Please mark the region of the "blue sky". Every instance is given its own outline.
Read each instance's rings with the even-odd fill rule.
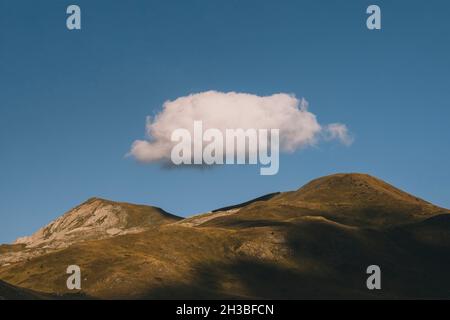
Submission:
[[[233,0],[145,1],[17,1],[0,0],[0,242],[10,242],[19,236],[28,235],[74,206],[93,196],[159,206],[172,213],[184,216],[240,202],[274,191],[296,189],[313,178],[336,172],[365,172],[379,177],[405,190],[444,207],[450,207],[450,171],[448,167],[450,132],[450,92],[449,88],[450,54],[450,3],[446,1],[237,1]],[[143,165],[125,156],[134,140],[144,138],[146,116],[158,113],[164,101],[206,90],[233,91],[265,95],[283,92],[306,98],[321,123],[341,122],[347,125],[356,139],[350,148],[336,143],[325,143],[281,157],[279,174],[273,176],[260,176],[255,166],[226,166],[209,170],[167,170],[156,164]],[[382,9],[382,31],[369,31],[365,25],[367,5],[377,3]],[[78,4],[82,11],[82,31],[67,31],[65,24],[67,5]]]

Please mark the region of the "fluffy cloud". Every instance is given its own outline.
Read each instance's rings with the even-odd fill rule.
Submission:
[[[353,142],[353,138],[349,133],[347,126],[343,124],[338,123],[334,123],[326,126],[324,130],[324,134],[327,140],[338,140],[345,145],[350,146]]]
[[[292,95],[281,93],[268,96],[259,96],[245,93],[208,91],[201,93],[193,94],[170,101],[165,102],[162,111],[153,118],[148,117],[146,128],[148,140],[136,140],[131,147],[130,155],[143,162],[170,161],[171,150],[175,143],[171,141],[172,131],[183,127],[192,133],[194,121],[203,121],[203,131],[212,128],[218,129],[225,135],[225,129],[280,129],[280,151],[285,152],[292,152],[299,149],[314,145],[322,138],[326,140],[336,139],[346,145],[351,144],[352,140],[345,125],[336,123],[323,126],[319,124],[314,114],[308,111],[307,102],[303,99],[298,99]]]

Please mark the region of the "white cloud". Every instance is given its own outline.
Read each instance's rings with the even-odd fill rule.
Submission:
[[[166,101],[163,106],[163,110],[153,118],[148,117],[146,128],[148,140],[137,140],[132,144],[130,155],[143,162],[170,161],[171,150],[175,143],[171,141],[171,134],[175,129],[184,128],[192,132],[194,121],[202,121],[204,129],[216,128],[225,133],[225,129],[280,129],[280,151],[290,152],[316,144],[320,138],[325,136],[325,140],[336,139],[347,145],[352,144],[346,125],[336,123],[324,127],[319,124],[314,114],[308,111],[307,102],[303,99],[298,99],[292,95],[281,93],[268,96],[259,96],[246,93],[208,91],[178,98],[173,101]]]
[[[343,124],[338,123],[334,123],[326,126],[324,130],[324,133],[327,140],[332,140],[336,139],[338,140],[345,145],[350,146],[353,142],[353,138],[349,133],[347,126]]]

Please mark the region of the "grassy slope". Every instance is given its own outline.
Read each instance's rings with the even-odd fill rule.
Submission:
[[[321,216],[333,221],[351,226],[381,228],[402,224],[406,224],[422,220],[437,214],[448,213],[450,211],[435,206],[425,201],[404,192],[376,178],[363,174],[337,174],[316,179],[296,191],[282,193],[266,201],[254,202],[240,210],[238,215],[232,215],[209,221],[209,225],[217,226],[255,221],[263,219],[273,221],[283,221],[304,216]]]

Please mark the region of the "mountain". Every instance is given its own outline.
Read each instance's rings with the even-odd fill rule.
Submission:
[[[311,298],[450,298],[450,212],[404,192],[376,178],[362,174],[337,174],[314,180],[296,191],[275,193],[242,203],[184,219],[177,218],[153,207],[137,207],[100,200],[91,200],[80,207],[89,208],[84,215],[76,208],[30,238],[8,246],[0,246],[0,261],[6,256],[20,255],[22,251],[30,250],[38,253],[0,267],[0,279],[14,285],[59,297],[73,292],[66,288],[66,267],[72,264],[80,265],[82,275],[82,294],[89,297],[110,299],[207,298],[281,298],[288,299]],[[366,286],[366,268],[374,263],[382,269],[382,290],[368,290]],[[109,209],[106,221],[117,221],[97,229],[97,215],[102,216],[103,209],[91,210],[104,202]],[[124,223],[109,217],[123,214],[134,222]],[[107,233],[111,227],[121,229],[116,233]],[[44,252],[39,252],[43,245],[50,247]],[[67,218],[80,215],[82,219]],[[81,227],[88,233],[76,231]]]
[[[99,239],[113,236],[140,232],[150,227],[158,226],[162,224],[173,222],[182,219],[164,211],[159,208],[149,206],[128,204],[110,201],[98,198],[92,198],[71,210],[48,225],[41,229],[31,236],[17,239],[14,244],[24,244],[29,248],[41,246],[57,248],[82,240],[86,240]]]
[[[242,224],[247,225],[254,223],[263,223],[262,220],[271,221],[286,221],[306,216],[312,216],[323,217],[333,222],[359,227],[383,227],[415,222],[440,213],[449,212],[402,191],[379,179],[365,174],[335,174],[314,180],[295,191],[269,195],[262,201],[251,201],[246,205],[233,210],[217,211],[207,217],[210,225]],[[191,222],[196,220],[191,218]]]
[[[76,242],[109,238],[115,236],[136,233],[168,223],[172,223],[181,219],[156,207],[119,202],[115,202],[98,198],[92,198],[69,211],[49,224],[30,236],[17,239],[13,246],[9,246],[9,254],[4,254],[0,256],[0,264],[10,263],[20,261],[58,249],[64,248],[69,246]],[[4,246],[3,251],[8,251]],[[0,254],[2,249],[0,246]]]

